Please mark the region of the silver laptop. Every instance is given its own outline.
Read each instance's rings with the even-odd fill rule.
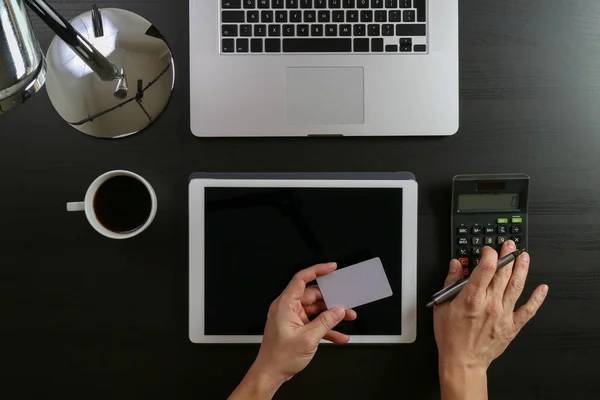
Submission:
[[[458,0],[190,0],[191,116],[191,129],[195,136],[321,136],[333,135],[356,136],[438,136],[455,134],[459,126],[458,41]]]

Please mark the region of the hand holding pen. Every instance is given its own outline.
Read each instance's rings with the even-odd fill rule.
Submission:
[[[477,392],[487,395],[487,369],[493,360],[500,356],[520,331],[537,312],[547,296],[548,285],[539,285],[525,304],[515,311],[516,304],[523,291],[530,264],[529,254],[525,251],[514,260],[498,270],[498,253],[493,249],[485,246],[479,266],[475,269],[463,289],[454,299],[434,306],[434,328],[439,356],[439,369],[443,393],[449,398],[465,398],[463,391],[468,390],[471,395]],[[444,286],[449,286],[462,279],[462,267],[456,259],[450,263],[450,270]],[[507,241],[502,247],[500,256],[504,257],[516,251],[515,242]]]

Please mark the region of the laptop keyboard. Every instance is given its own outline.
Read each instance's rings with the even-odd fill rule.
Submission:
[[[226,54],[318,53],[361,53],[423,54],[427,52],[427,0],[219,0],[221,8],[221,53]]]

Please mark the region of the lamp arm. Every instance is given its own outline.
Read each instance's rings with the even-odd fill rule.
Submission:
[[[81,34],[62,16],[50,5],[44,0],[25,0],[25,2],[57,35],[62,40],[74,51],[76,55],[82,59],[103,81],[112,81],[119,78],[119,69],[103,55]],[[93,14],[95,18],[94,25],[94,31],[96,35],[102,35],[101,17],[99,12],[96,7]]]

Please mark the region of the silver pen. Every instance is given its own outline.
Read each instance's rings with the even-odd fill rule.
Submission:
[[[432,301],[426,305],[429,308],[431,308],[442,303],[450,300],[457,296],[467,283],[470,279],[464,279],[456,282],[450,285],[436,293],[432,297]],[[498,262],[497,269],[500,269],[516,260],[519,255],[526,251],[525,249],[522,249],[509,254],[501,258]]]

